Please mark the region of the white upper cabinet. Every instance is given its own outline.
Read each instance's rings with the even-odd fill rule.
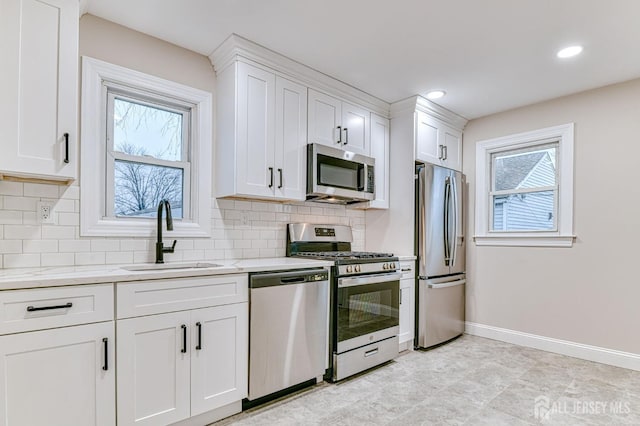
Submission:
[[[371,155],[375,160],[375,166],[374,170],[375,176],[375,199],[369,203],[369,208],[388,209],[390,195],[389,190],[390,168],[389,164],[390,158],[390,135],[389,120],[375,114],[371,114]]]
[[[462,141],[462,132],[457,130],[441,121],[422,111],[416,111],[416,160],[426,162],[461,171],[462,167],[461,147]]]
[[[231,196],[263,199],[304,200],[306,193],[306,169],[305,164],[306,142],[307,88],[277,75],[272,71],[242,62],[236,62],[218,74],[218,134],[216,148],[216,196],[221,197]]]
[[[309,88],[309,114],[308,118],[309,134],[309,143],[316,143],[346,150],[365,155],[370,155],[370,112],[364,108],[343,101]]]
[[[0,0],[0,53],[3,59],[0,74],[0,123],[3,133],[3,152],[0,158],[0,175],[22,178],[33,178],[64,182],[76,180],[78,165],[76,148],[78,139],[77,120],[79,2],[75,0]]]

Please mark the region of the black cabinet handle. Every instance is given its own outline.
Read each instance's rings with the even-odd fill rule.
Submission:
[[[283,187],[283,169],[279,168],[278,167],[279,179],[279,183],[280,181],[278,188],[279,189]]]
[[[64,163],[69,163],[69,133],[64,133],[65,145],[65,154]]]
[[[274,172],[273,167],[269,167],[268,169],[270,173],[270,183],[268,187],[271,188],[273,187],[274,183]]]
[[[342,128],[341,126],[337,126],[338,131],[339,135],[339,138],[337,142],[338,144],[342,144]]]
[[[74,305],[70,302],[67,303],[63,305],[46,306],[40,307],[29,306],[25,309],[29,312],[40,311],[58,309],[63,309],[70,308]]]
[[[183,348],[181,349],[181,353],[186,353],[187,351],[187,329],[186,325],[182,324],[181,326],[183,333]]]
[[[201,335],[202,329],[202,324],[199,322],[196,323],[196,324],[198,336],[198,343],[196,347],[194,348],[197,350],[201,350],[202,348],[202,333]]]
[[[345,140],[344,145],[347,145],[348,143],[348,128],[344,128],[345,134]]]
[[[108,369],[108,338],[103,338],[102,341],[103,341],[104,351],[104,364],[102,368],[102,370],[107,371]]]

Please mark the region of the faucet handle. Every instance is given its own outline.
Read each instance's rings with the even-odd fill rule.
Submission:
[[[163,252],[168,253],[172,253],[174,252],[177,241],[178,240],[174,240],[171,247],[170,248],[168,247],[163,248]]]

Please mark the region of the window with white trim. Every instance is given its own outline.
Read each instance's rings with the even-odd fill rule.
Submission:
[[[476,146],[476,227],[475,240],[478,245],[549,246],[571,246],[573,241],[573,124],[559,126],[478,142]]]
[[[174,224],[173,236],[207,236],[211,232],[209,227],[211,188],[211,94],[176,83],[86,57],[83,60],[81,185],[81,236],[147,236],[155,234],[158,203],[165,198],[170,202]]]

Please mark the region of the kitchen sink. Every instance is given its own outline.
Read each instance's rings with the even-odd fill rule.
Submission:
[[[166,270],[200,269],[205,268],[212,268],[224,266],[219,264],[204,262],[190,262],[188,263],[173,263],[151,264],[144,264],[127,266],[120,268],[129,271],[143,271]]]

